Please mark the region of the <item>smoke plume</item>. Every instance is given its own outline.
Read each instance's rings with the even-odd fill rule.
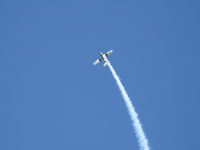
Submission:
[[[127,93],[118,76],[111,64],[107,59],[108,63],[109,64],[107,64],[110,69],[111,72],[114,78],[115,79],[122,96],[126,105],[128,109],[129,114],[131,119],[134,130],[136,134],[137,139],[139,144],[140,150],[150,150],[150,148],[148,142],[148,141],[142,128],[142,126],[139,119],[137,114],[129,97]]]

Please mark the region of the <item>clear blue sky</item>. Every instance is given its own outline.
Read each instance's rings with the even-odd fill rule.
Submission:
[[[150,143],[152,150],[180,150],[199,149],[200,129],[199,107],[200,103],[200,58],[200,2],[196,0],[168,0],[164,1],[156,0],[151,1],[145,0],[129,0],[125,1],[113,0],[103,0],[99,1],[89,0],[60,0],[56,1],[38,0],[33,1],[21,0],[17,1],[11,0],[0,0],[0,117],[0,150],[7,150],[81,150],[135,150],[139,149],[124,102],[108,68],[103,68],[101,64],[95,67],[91,64],[96,60],[101,49],[105,52],[110,49],[114,50],[110,60],[122,80],[135,107]]]

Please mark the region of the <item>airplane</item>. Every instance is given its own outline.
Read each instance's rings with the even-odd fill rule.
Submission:
[[[95,65],[102,61],[102,59],[105,63],[104,64],[104,68],[107,64],[108,66],[108,61],[107,57],[114,51],[112,50],[108,51],[108,52],[104,54],[101,52],[100,53],[101,57],[94,62],[93,65]]]

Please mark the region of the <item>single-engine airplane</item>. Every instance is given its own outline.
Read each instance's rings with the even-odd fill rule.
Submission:
[[[108,60],[107,57],[114,51],[112,50],[108,51],[108,52],[104,54],[101,52],[100,53],[101,57],[94,62],[93,65],[95,65],[102,61],[102,59],[105,63],[104,62],[104,67],[108,64]]]

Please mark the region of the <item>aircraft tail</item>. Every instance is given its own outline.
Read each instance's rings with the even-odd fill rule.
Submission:
[[[104,67],[108,65],[108,62],[105,62],[104,65]]]

